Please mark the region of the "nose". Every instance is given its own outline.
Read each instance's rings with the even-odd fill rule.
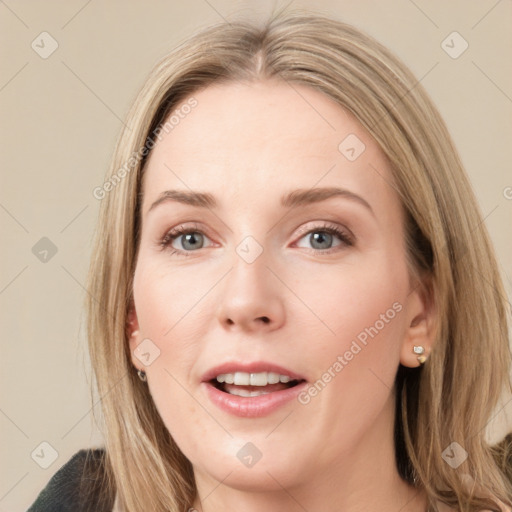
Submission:
[[[231,331],[255,332],[259,331],[271,331],[280,328],[285,321],[284,294],[285,288],[281,281],[276,277],[276,270],[269,267],[265,251],[250,263],[235,253],[233,260],[233,265],[226,277],[219,301],[217,312],[218,319],[224,329]]]

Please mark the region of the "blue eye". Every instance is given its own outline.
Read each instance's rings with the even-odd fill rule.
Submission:
[[[323,226],[315,227],[307,231],[306,235],[301,238],[301,240],[307,238],[312,247],[320,251],[330,251],[332,248],[333,238],[337,238],[341,240],[341,244],[337,245],[352,246],[354,242],[351,235],[334,225],[325,225]],[[329,247],[325,247],[326,244]]]
[[[208,237],[196,227],[189,227],[179,226],[166,233],[160,241],[160,246],[164,249],[168,248],[173,256],[175,254],[186,256],[191,256],[194,251],[204,248],[204,239]],[[313,248],[314,252],[319,253],[333,252],[333,249],[340,246],[347,247],[354,245],[354,240],[352,235],[348,232],[335,225],[329,224],[325,224],[309,229],[299,240],[309,237],[308,239]],[[181,244],[184,249],[177,249],[171,245],[176,239],[181,239]],[[336,246],[332,247],[333,239],[337,238],[342,242]],[[330,247],[321,246],[326,245]]]
[[[181,226],[179,226],[171,230],[164,236],[160,243],[163,249],[167,248],[172,249],[171,254],[179,253],[189,257],[190,252],[203,248],[202,240],[205,236],[201,231],[195,228],[188,228]],[[170,244],[180,237],[182,241],[182,247],[186,250],[175,249]],[[188,245],[189,249],[186,249]]]

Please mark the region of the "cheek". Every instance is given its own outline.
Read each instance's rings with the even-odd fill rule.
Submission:
[[[171,334],[173,327],[185,314],[189,303],[193,300],[194,288],[186,283],[179,271],[169,269],[166,265],[158,264],[149,257],[139,259],[134,276],[134,299],[141,332],[148,337],[150,333],[156,338],[163,338]]]
[[[309,290],[308,301],[320,321],[310,322],[309,333],[312,325],[316,325],[315,344],[305,344],[302,351],[312,369],[315,379],[300,399],[305,415],[312,414],[323,419],[312,426],[317,436],[325,440],[325,446],[339,445],[339,432],[346,432],[345,444],[339,449],[348,450],[373,425],[390,399],[399,362],[401,345],[404,334],[405,312],[404,302],[407,295],[408,276],[398,263],[395,267],[391,264],[370,265],[341,272],[333,280],[333,275],[323,277],[317,272],[314,278],[302,282],[302,294]],[[321,448],[318,455],[328,460],[332,456],[327,448]],[[302,332],[308,332],[307,326],[303,326]],[[325,293],[319,293],[322,285]],[[324,429],[329,424],[329,430]]]
[[[170,271],[164,266],[158,266],[150,264],[137,266],[134,278],[134,298],[141,338],[148,346],[152,355],[151,363],[146,369],[149,389],[158,410],[167,428],[178,435],[191,420],[195,420],[201,412],[187,390],[191,390],[190,371],[198,357],[204,335],[199,331],[200,327],[196,317],[204,291],[200,286],[201,281],[197,280],[198,287],[194,285],[195,281],[187,271]],[[198,424],[204,427],[204,417]],[[186,436],[186,427],[182,434]],[[182,418],[188,418],[185,423]]]
[[[297,295],[307,298],[306,302],[310,307],[316,318],[313,322],[309,314],[309,329],[305,320],[299,332],[311,332],[313,325],[316,332],[314,337],[315,343],[304,346],[305,351],[309,352],[310,360],[314,361],[316,374],[321,374],[331,368],[338,359],[342,355],[344,368],[350,366],[364,369],[363,373],[354,374],[354,378],[364,375],[361,382],[371,376],[370,369],[374,370],[388,384],[392,384],[398,365],[401,346],[405,331],[404,305],[408,287],[408,278],[405,264],[399,257],[395,258],[377,258],[370,264],[341,267],[334,272],[330,270],[314,272],[314,276],[302,279]]]
[[[190,365],[182,366],[185,362],[194,360],[198,346],[204,336],[201,331],[202,326],[198,319],[198,313],[204,309],[208,291],[214,283],[214,279],[210,276],[198,276],[184,268],[173,268],[169,265],[151,262],[149,258],[137,267],[134,278],[134,298],[141,336],[152,340],[158,346],[162,357],[159,364],[172,362],[171,367],[189,369]]]
[[[356,334],[353,329],[360,329],[373,325],[386,310],[392,307],[395,302],[403,302],[407,284],[405,273],[398,271],[390,266],[376,266],[376,268],[357,268],[353,267],[341,269],[339,273],[327,273],[323,277],[321,272],[316,272],[314,276],[302,280],[302,296],[307,297],[307,302],[317,314],[320,320],[324,320],[328,327],[338,335]]]

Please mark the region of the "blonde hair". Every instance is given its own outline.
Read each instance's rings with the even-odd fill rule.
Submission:
[[[174,107],[211,83],[276,79],[311,87],[322,92],[353,114],[375,139],[392,166],[395,183],[406,214],[405,232],[411,276],[415,276],[437,312],[437,336],[430,357],[422,368],[399,368],[397,375],[395,434],[397,467],[403,479],[426,490],[431,510],[438,510],[436,501],[458,507],[461,511],[500,510],[498,500],[511,506],[512,489],[504,445],[489,446],[483,433],[504,389],[511,390],[506,296],[497,267],[496,259],[475,197],[447,128],[423,87],[402,62],[377,41],[352,26],[320,15],[297,11],[274,15],[261,27],[242,21],[219,24],[199,31],[156,65],[132,106],[119,139],[104,186],[94,194],[102,201],[88,279],[88,334],[91,359],[102,406],[110,492],[114,489],[126,512],[145,510],[178,512],[192,506],[196,491],[191,464],[169,435],[146,387],[138,378],[131,362],[126,326],[132,295],[132,283],[140,237],[140,210],[144,169],[150,141],[154,143]],[[441,454],[454,441],[467,451],[468,457],[456,470],[444,461]]]

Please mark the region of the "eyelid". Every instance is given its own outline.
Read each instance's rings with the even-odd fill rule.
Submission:
[[[189,223],[185,222],[178,225],[165,231],[164,235],[158,239],[158,243],[162,248],[164,250],[170,246],[173,241],[179,239],[182,235],[192,233],[200,233],[204,235],[209,239],[211,239],[208,233],[208,230],[199,226],[197,222],[193,222],[191,226]],[[184,251],[190,253],[195,251]]]
[[[353,247],[356,245],[356,238],[350,230],[344,226],[339,225],[335,223],[331,223],[324,221],[321,225],[317,225],[301,228],[301,233],[294,244],[295,247],[302,239],[315,232],[326,232],[340,240],[339,244],[327,249],[304,248],[306,251],[315,255],[325,256],[338,253],[345,249]]]
[[[307,224],[299,228],[295,240],[294,245],[307,235],[316,231],[320,232],[323,231],[331,234],[338,238],[341,242],[340,244],[328,249],[303,248],[320,255],[340,251],[336,248],[340,246],[350,247],[355,244],[356,239],[351,230],[344,226],[331,221],[319,220],[317,221],[311,221]],[[203,229],[195,221],[191,227],[185,222],[167,230],[158,242],[162,250],[172,250],[172,254],[177,253],[184,256],[192,256],[195,252],[199,252],[200,249],[189,251],[173,248],[171,244],[185,234],[198,233],[204,235],[211,240],[211,238],[208,233],[208,229]],[[201,248],[201,250],[212,246],[210,246]],[[320,224],[310,225],[315,222]]]
[[[310,223],[306,225],[299,228],[298,233],[300,235],[308,234],[312,231],[316,230],[329,229],[336,230],[342,232],[348,238],[355,243],[356,238],[353,234],[352,231],[345,226],[332,221],[319,220],[317,221],[309,221],[312,222],[317,222],[321,224],[309,225]]]

